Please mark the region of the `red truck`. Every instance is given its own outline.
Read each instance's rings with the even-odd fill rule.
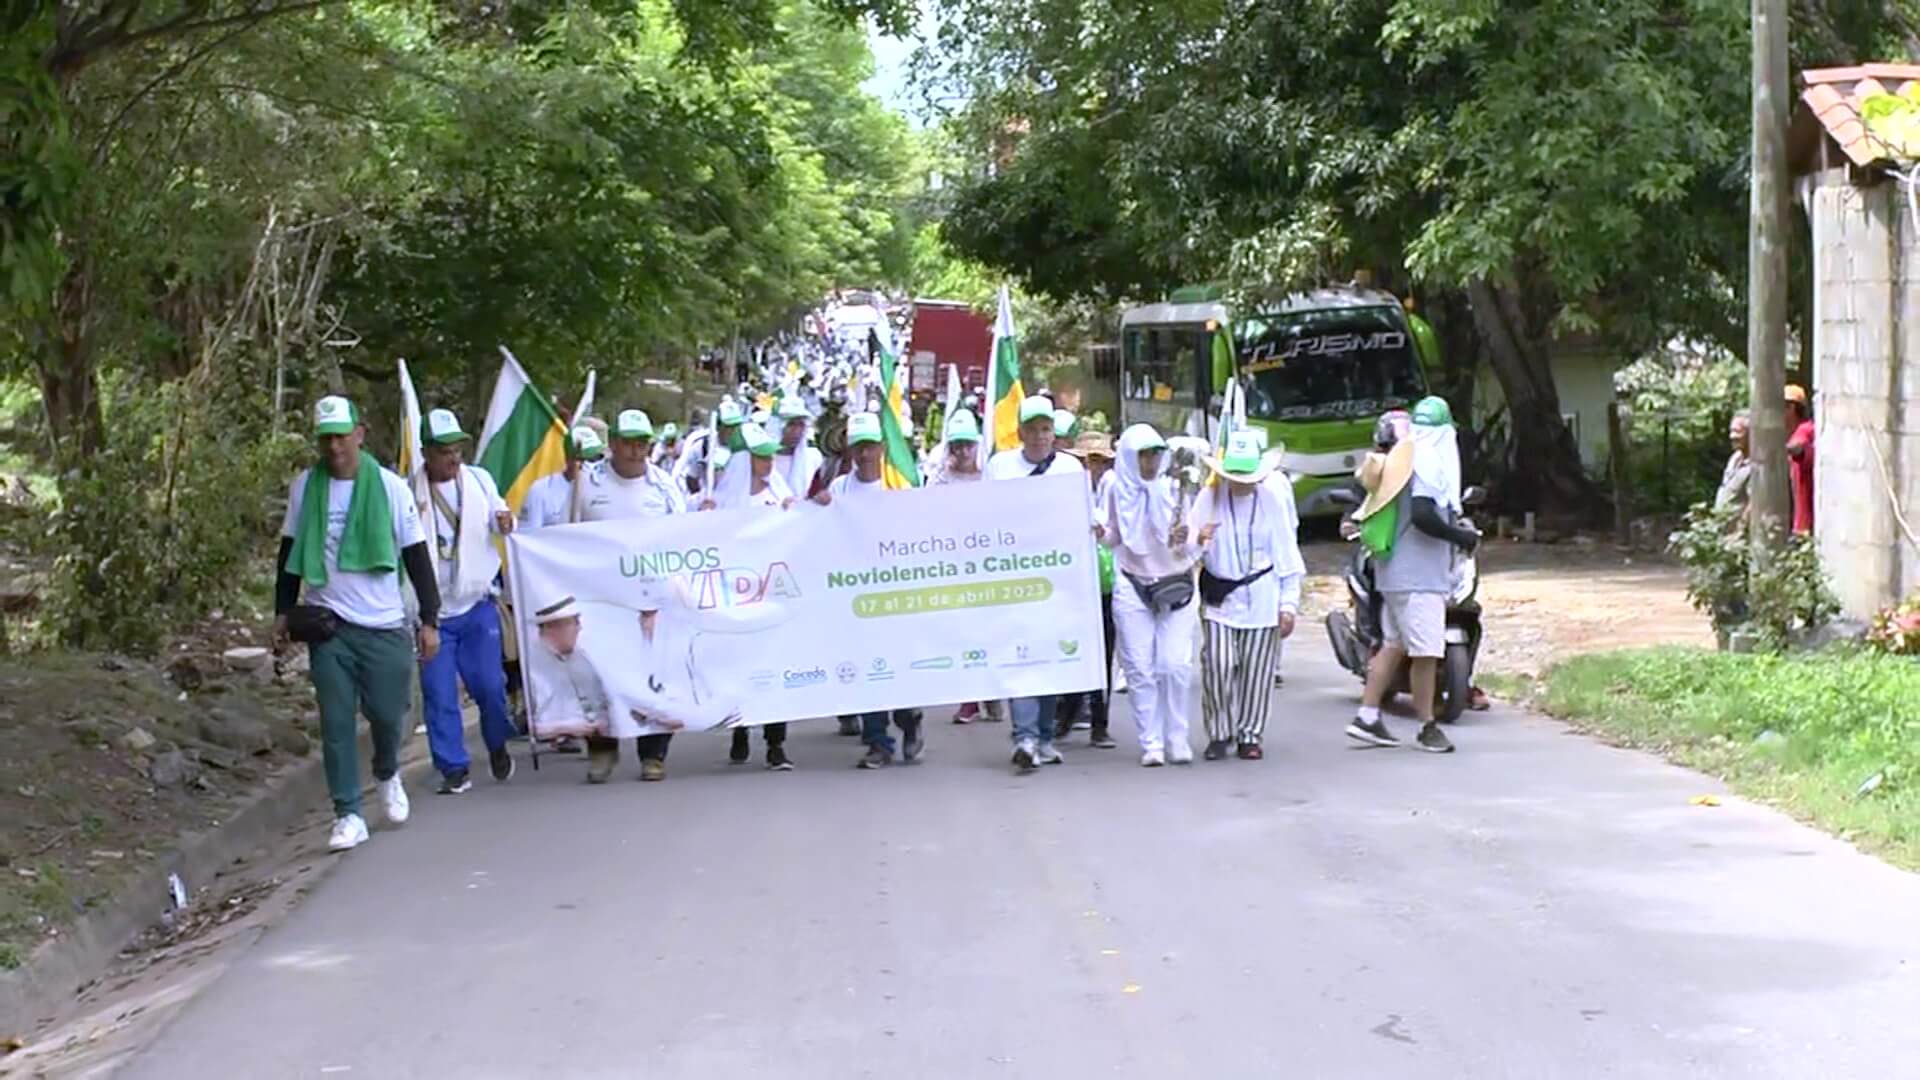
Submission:
[[[948,365],[958,365],[964,391],[971,393],[984,387],[992,343],[992,321],[989,315],[975,310],[963,302],[931,299],[915,299],[913,309],[909,349],[911,369],[910,390],[914,396],[942,397],[945,393]]]

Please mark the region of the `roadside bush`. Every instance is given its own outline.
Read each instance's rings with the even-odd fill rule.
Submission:
[[[264,575],[280,522],[275,512],[290,476],[307,451],[298,436],[273,437],[258,423],[268,410],[221,402],[189,380],[152,387],[128,387],[116,396],[108,412],[106,446],[61,478],[62,507],[52,514],[48,539],[57,555],[44,626],[62,645],[148,653],[169,633],[241,593],[249,579]]]
[[[1739,513],[1700,502],[1689,511],[1680,529],[1669,537],[1669,549],[1687,568],[1689,599],[1695,608],[1707,613],[1723,643],[1735,631],[1753,632],[1760,648],[1771,653],[1785,650],[1796,632],[1821,626],[1840,610],[1810,537],[1793,537],[1779,547],[1771,563],[1764,566],[1756,557]]]
[[[1876,651],[1891,655],[1911,657],[1920,656],[1920,591],[1905,600],[1876,614],[1871,624],[1867,638],[1868,645]]]

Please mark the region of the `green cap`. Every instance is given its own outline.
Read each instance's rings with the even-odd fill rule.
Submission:
[[[946,438],[948,442],[980,442],[981,435],[977,420],[971,412],[965,409],[958,409],[946,422]]]
[[[345,396],[329,395],[316,402],[314,409],[314,430],[317,435],[349,435],[359,424],[360,420],[357,408]]]
[[[718,406],[716,414],[716,425],[736,425],[741,423],[745,418],[743,409],[739,403],[730,397],[722,399]]]
[[[668,422],[661,427],[659,434],[659,438],[663,441],[671,441],[677,438],[680,433],[676,424],[672,422]]]
[[[635,409],[630,409],[619,412],[612,430],[612,435],[617,438],[628,439],[652,439],[654,434],[652,423],[645,412]]]
[[[1412,413],[1412,424],[1429,427],[1451,426],[1453,422],[1449,405],[1444,399],[1437,396],[1429,396],[1417,403]]]
[[[775,414],[782,420],[805,419],[809,417],[809,413],[806,403],[797,395],[789,394],[782,397],[777,404]]]
[[[874,414],[867,411],[850,415],[847,419],[846,427],[847,441],[850,446],[868,442],[881,442],[882,436],[879,418]]]
[[[470,437],[462,430],[456,416],[448,409],[433,409],[427,416],[425,439],[427,443],[435,445],[447,445],[467,441]]]
[[[1032,420],[1043,417],[1053,419],[1054,409],[1051,400],[1043,396],[1035,396],[1024,397],[1019,407],[1018,422],[1023,425]]]
[[[1231,475],[1250,475],[1260,470],[1263,459],[1263,449],[1260,439],[1251,431],[1230,432],[1220,461],[1222,471]]]
[[[1078,419],[1073,413],[1064,409],[1055,409],[1052,414],[1054,423],[1056,437],[1070,437],[1073,433]]]
[[[742,427],[747,450],[754,457],[770,458],[776,455],[780,444],[758,424],[747,424]]]
[[[571,446],[571,456],[577,460],[595,461],[605,457],[606,448],[601,438],[593,428],[583,425],[573,427],[570,434]]]

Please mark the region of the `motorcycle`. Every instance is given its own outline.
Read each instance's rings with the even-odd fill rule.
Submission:
[[[1476,657],[1483,637],[1481,609],[1477,599],[1478,581],[1477,558],[1470,554],[1456,554],[1446,614],[1445,652],[1437,675],[1435,718],[1453,724],[1469,706]],[[1330,613],[1324,620],[1332,646],[1341,666],[1365,682],[1371,662],[1381,647],[1380,596],[1375,590],[1373,555],[1364,544],[1357,543],[1358,527],[1350,512],[1342,524],[1342,538],[1355,542],[1345,577],[1349,595],[1349,609]],[[1349,488],[1332,493],[1332,500],[1341,505],[1358,508],[1364,497]],[[1403,664],[1389,693],[1398,694],[1410,691],[1409,668]],[[1463,493],[1462,503],[1469,507],[1484,501],[1484,490],[1472,486]],[[1459,524],[1472,528],[1472,522],[1464,517]]]

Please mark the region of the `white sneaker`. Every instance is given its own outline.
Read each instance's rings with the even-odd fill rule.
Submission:
[[[393,777],[378,783],[378,792],[381,799],[386,820],[395,825],[404,824],[410,816],[410,804],[400,777],[397,772]]]
[[[343,852],[358,846],[369,839],[368,828],[359,814],[347,814],[336,819],[329,838],[328,847],[331,852]]]
[[[1034,759],[1041,765],[1055,765],[1063,763],[1064,758],[1051,741],[1039,745]]]
[[[1183,743],[1175,743],[1168,748],[1167,755],[1167,762],[1173,765],[1190,765],[1193,760],[1193,754],[1190,746]]]
[[[1165,766],[1166,761],[1162,752],[1158,750],[1151,750],[1143,753],[1141,760],[1141,766],[1151,768]]]

